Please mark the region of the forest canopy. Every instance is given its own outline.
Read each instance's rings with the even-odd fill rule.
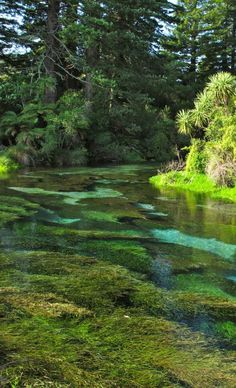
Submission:
[[[219,72],[235,74],[236,58],[236,3],[232,0],[180,0],[175,2],[158,0],[132,0],[121,2],[110,0],[101,2],[93,0],[80,1],[76,0],[22,1],[0,0],[0,145],[2,154],[26,166],[49,165],[80,165],[88,163],[150,161],[164,162],[178,157],[182,148],[190,143],[188,128],[192,127],[188,109],[193,111],[197,119],[205,121],[204,116],[198,117],[194,100],[208,81],[209,77]],[[185,134],[179,134],[174,120],[179,111],[178,120],[186,123]],[[204,142],[204,131],[198,128],[197,138]],[[222,109],[227,121],[223,125],[231,126],[227,112]],[[203,93],[201,103],[208,106]]]

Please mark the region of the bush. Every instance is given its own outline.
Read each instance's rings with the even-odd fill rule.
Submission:
[[[0,174],[4,174],[15,170],[19,167],[10,157],[5,154],[1,154],[0,157]]]
[[[193,139],[189,154],[188,155],[186,163],[186,170],[187,172],[196,173],[204,173],[206,168],[207,162],[207,155],[204,148],[205,148],[205,142],[198,139]]]
[[[80,166],[85,165],[87,164],[88,154],[87,149],[83,147],[81,147],[73,150],[67,149],[69,150],[60,150],[60,153],[55,156],[54,163],[57,166]]]
[[[163,164],[158,168],[157,172],[158,174],[162,174],[174,171],[174,172],[179,171],[183,171],[185,169],[186,165],[186,163],[182,160],[173,160],[165,164]]]
[[[217,185],[222,186],[233,187],[235,186],[236,176],[236,162],[234,161],[229,157],[225,159],[225,160],[219,157],[219,155],[212,155],[206,169],[207,174]]]
[[[211,77],[209,82],[203,92],[196,97],[194,104],[194,108],[189,111],[180,111],[177,117],[177,121],[180,133],[190,134],[195,137],[190,148],[190,152],[187,158],[186,171],[192,173],[206,173],[217,185],[233,187],[236,179],[236,134],[235,130],[236,122],[236,107],[235,103],[236,89],[236,78],[228,73],[221,72]],[[204,137],[204,141],[199,139]]]

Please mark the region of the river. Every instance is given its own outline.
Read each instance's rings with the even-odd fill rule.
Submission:
[[[0,298],[1,338],[0,343],[1,375],[0,385],[7,386],[136,387],[236,387],[235,366],[236,338],[236,204],[214,201],[203,195],[172,190],[157,190],[148,183],[148,178],[155,174],[155,167],[146,164],[140,165],[63,169],[41,169],[24,171],[0,182]]]

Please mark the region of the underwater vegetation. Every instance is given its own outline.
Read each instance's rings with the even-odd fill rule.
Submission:
[[[113,168],[70,170],[52,170],[13,177],[0,188],[0,334],[0,387],[89,387],[93,388],[124,387],[182,387],[203,388],[236,386],[236,317],[235,250],[234,240],[236,220],[234,207],[220,209],[188,197],[158,195],[146,182],[149,170],[142,175],[140,168],[121,167]],[[221,221],[217,232],[215,226],[216,216]],[[133,187],[130,181],[137,181]]]
[[[145,280],[140,279],[122,267],[89,257],[48,252],[32,252],[1,255],[1,286],[0,290],[1,310],[1,318],[0,329],[4,336],[1,343],[2,364],[1,375],[2,384],[13,386],[71,386],[98,387],[121,386],[180,387],[184,386],[201,387],[213,386],[230,387],[236,384],[235,366],[233,368],[233,353],[226,355],[215,347],[214,341],[209,339],[198,331],[193,332],[184,324],[179,324],[168,317],[167,299],[176,304],[178,296],[172,297]],[[234,329],[233,323],[227,322],[217,326],[215,330],[230,336]]]
[[[0,227],[1,227],[5,224],[11,221],[14,221],[22,217],[31,216],[36,212],[39,206],[35,203],[31,202],[19,197],[12,197],[0,195]]]
[[[12,190],[13,190],[24,193],[31,194],[47,195],[60,196],[65,197],[64,202],[65,203],[71,205],[75,205],[80,201],[84,199],[95,198],[110,198],[122,196],[120,192],[110,189],[97,188],[95,191],[79,192],[65,192],[53,191],[45,190],[40,188],[18,187],[8,187]]]

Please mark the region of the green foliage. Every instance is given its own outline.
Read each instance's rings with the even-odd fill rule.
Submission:
[[[201,173],[199,174],[205,173],[207,162],[207,157],[205,149],[205,142],[198,139],[194,139],[190,148],[190,151],[187,157],[186,164],[186,171],[190,173]]]
[[[75,149],[67,149],[69,150],[64,149],[59,152],[57,150],[54,157],[54,162],[56,166],[82,166],[87,164],[88,158],[88,153],[87,149],[82,146]]]
[[[227,340],[232,343],[236,343],[236,324],[230,321],[225,321],[225,322],[217,324],[215,329],[217,333]]]
[[[11,172],[15,170],[20,167],[8,156],[8,155],[0,153],[0,175],[3,175]]]
[[[208,176],[210,176],[219,186],[223,186],[234,187],[236,180],[236,162],[231,156],[229,152],[223,146],[219,145],[219,146],[214,144],[208,147],[209,156],[209,160],[206,171]]]
[[[121,161],[130,162],[145,160],[167,160],[171,158],[174,142],[172,134],[167,133],[173,123],[166,125],[165,119],[160,117],[158,113],[164,106],[176,105],[175,87],[180,71],[169,57],[153,48],[161,46],[163,21],[171,19],[169,12],[173,7],[172,3],[164,4],[160,1],[149,1],[141,6],[137,3],[128,3],[123,7],[113,1],[102,3],[93,1],[80,3],[71,0],[66,3],[53,1],[54,7],[42,2],[31,4],[27,1],[17,2],[12,11],[8,1],[3,2],[3,22],[8,23],[12,19],[14,12],[22,14],[22,23],[12,30],[8,44],[14,46],[19,37],[24,36],[24,46],[19,49],[17,58],[10,51],[4,55],[4,61],[0,65],[0,78],[2,82],[0,89],[0,99],[2,103],[3,125],[1,138],[6,146],[13,147],[12,151],[18,160],[27,165],[54,164],[58,159],[56,154],[60,150],[86,149],[91,162]],[[37,123],[40,105],[48,105],[49,94],[57,106],[43,116],[44,123]],[[54,22],[61,28],[54,28],[55,34],[49,31],[50,27]],[[8,39],[3,28],[3,42],[7,43]],[[12,63],[11,67],[6,66],[8,59]],[[171,78],[170,82],[166,77],[166,70]],[[38,112],[32,112],[33,104]],[[171,108],[169,116],[173,118],[173,112]],[[14,113],[3,115],[10,111]]]
[[[234,186],[236,179],[236,137],[235,133],[236,115],[235,95],[236,93],[236,81],[235,77],[228,73],[223,72],[212,76],[203,92],[196,99],[194,109],[185,112],[181,111],[176,118],[180,133],[186,133],[190,127],[194,137],[187,160],[186,168],[186,172],[202,173],[206,172],[219,186]],[[199,139],[199,133],[204,133],[204,141]]]
[[[222,105],[226,107],[227,107],[229,103],[229,99],[235,96],[236,81],[234,76],[229,73],[225,72],[221,72],[210,77],[209,81],[206,87],[206,93],[209,99],[212,99],[215,104],[218,105]]]
[[[87,131],[89,127],[89,121],[86,112],[86,105],[81,93],[73,91],[68,91],[61,97],[58,103],[58,115],[53,120],[57,126],[62,128],[65,135],[74,140],[76,136],[80,136],[81,138],[85,137]]]
[[[12,111],[6,112],[2,117],[0,122],[1,126],[0,139],[9,146],[9,154],[21,164],[26,165],[52,164],[57,163],[60,165],[76,165],[85,164],[87,159],[87,152],[84,146],[84,140],[88,125],[88,121],[86,117],[85,106],[80,93],[74,92],[67,92],[59,101],[57,105],[49,104],[45,104],[41,102],[27,104],[19,114]]]
[[[232,0],[202,1],[181,0],[177,3],[149,0],[140,6],[139,2],[129,2],[123,6],[112,0],[104,2],[70,0],[65,3],[55,0],[51,3],[39,1],[31,3],[25,0],[13,4],[11,0],[4,0],[1,5],[2,19],[0,48],[2,53],[0,68],[0,110],[1,122],[0,139],[5,146],[13,147],[12,151],[20,162],[27,165],[56,164],[57,150],[87,149],[88,160],[93,162],[155,160],[163,162],[173,158],[175,144],[180,148],[186,140],[176,136],[173,118],[179,110],[178,124],[182,133],[202,138],[202,132],[214,122],[217,113],[220,122],[222,108],[227,115],[235,109],[232,100],[233,85],[232,76],[225,71],[234,73],[236,53],[235,41],[236,21],[235,5]],[[197,96],[193,109],[187,110],[208,76],[217,72],[222,71],[219,75],[212,77],[204,93]],[[168,118],[159,113],[169,108]],[[49,108],[49,101],[56,103],[54,107]],[[54,31],[49,31],[54,22]]]
[[[182,110],[178,112],[177,117],[177,123],[179,130],[180,133],[188,135],[191,135],[192,129],[192,122],[191,124],[192,118],[192,113],[193,112],[189,111]]]
[[[184,172],[180,172],[170,171],[172,172],[151,177],[150,181],[155,187],[160,188],[172,188],[206,194],[210,196],[211,198],[220,200],[236,202],[236,187],[230,188],[227,187],[221,188],[217,186],[214,181],[204,174],[196,174]]]

